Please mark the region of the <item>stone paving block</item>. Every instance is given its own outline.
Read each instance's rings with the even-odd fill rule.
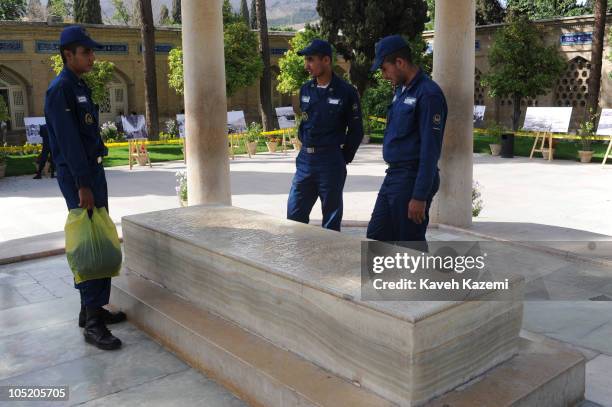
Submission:
[[[600,355],[595,358],[586,364],[586,387],[585,398],[593,402],[601,404],[603,406],[612,406],[612,356],[608,355]]]
[[[92,401],[86,403],[82,406],[91,407],[131,407],[139,405],[150,407],[185,406],[230,407],[248,407],[245,403],[220,385],[209,379],[204,375],[191,369],[166,376]]]
[[[0,340],[0,380],[25,373],[42,369],[86,356],[104,352],[84,341],[82,329],[77,326],[76,319],[63,323],[6,336]],[[124,345],[135,344],[146,339],[146,335],[128,323],[109,326],[113,333],[123,341]]]
[[[55,296],[42,285],[36,281],[36,283],[26,284],[17,286],[16,289],[29,303],[34,303],[46,301],[58,298]]]
[[[6,309],[21,305],[28,304],[28,302],[14,287],[7,285],[0,285],[0,310]]]
[[[189,369],[186,364],[151,340],[146,339],[138,343],[126,346],[116,351],[108,351],[58,364],[0,381],[0,386],[7,385],[20,385],[69,386],[70,405],[74,405],[95,399],[175,373]],[[53,403],[40,403],[53,406]]]
[[[62,323],[71,320],[76,321],[80,308],[80,299],[77,293],[74,297],[70,296],[62,299],[58,299],[20,306],[0,311],[0,338],[22,332]]]

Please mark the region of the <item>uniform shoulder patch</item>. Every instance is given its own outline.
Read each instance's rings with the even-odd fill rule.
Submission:
[[[435,125],[439,125],[441,122],[441,114],[437,113],[433,115],[433,122]]]

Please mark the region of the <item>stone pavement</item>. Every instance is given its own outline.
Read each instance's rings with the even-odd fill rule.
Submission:
[[[608,216],[612,202],[612,164],[605,168],[597,164],[583,164],[558,160],[550,163],[541,159],[529,160],[525,158],[506,159],[475,155],[474,179],[480,183],[484,202],[484,209],[474,225],[474,230],[505,237],[511,240],[583,240],[600,238],[604,235],[612,235],[612,216]],[[21,238],[62,231],[66,216],[66,208],[55,179],[32,180],[31,176],[0,178],[0,242]],[[295,153],[259,154],[251,159],[244,156],[231,161],[231,181],[233,205],[281,217],[286,217],[286,201],[295,167]],[[185,168],[181,161],[154,165],[152,169],[137,167],[131,172],[126,166],[107,169],[110,198],[110,214],[117,223],[125,215],[172,208],[179,205],[175,190],[176,181],[174,172]],[[368,221],[384,174],[385,166],[382,160],[380,145],[363,145],[358,152],[355,161],[349,166],[344,198],[344,220]],[[318,202],[312,212],[312,219],[321,220],[320,206]]]
[[[67,405],[133,405],[139,403],[150,405],[189,405],[193,403],[210,406],[242,406],[242,402],[200,373],[192,369],[128,323],[116,325],[113,330],[124,342],[124,348],[116,352],[103,352],[84,343],[77,325],[78,297],[72,286],[72,278],[64,255],[0,266],[0,386],[10,384],[70,385],[71,398]],[[522,335],[536,341],[563,343],[582,352],[587,359],[586,406],[612,406],[611,378],[612,363],[612,279],[609,268],[581,264],[540,251],[500,244],[499,248],[506,256],[522,259],[517,268],[527,279],[526,297]],[[473,240],[473,235],[432,228],[427,237],[430,241]],[[544,301],[544,287],[551,293],[572,297],[573,301]],[[365,227],[344,228],[344,232],[364,237]],[[576,279],[577,274],[581,275],[579,285]]]

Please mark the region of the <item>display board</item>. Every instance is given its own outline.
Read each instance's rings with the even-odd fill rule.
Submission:
[[[46,124],[45,117],[25,117],[24,120],[26,131],[26,136],[28,144],[42,144],[43,142],[42,138],[40,135],[40,126]]]
[[[275,109],[280,129],[293,128],[295,127],[296,123],[294,110],[292,106],[287,106],[285,107],[276,107]]]
[[[567,133],[569,128],[570,121],[572,113],[572,107],[527,107],[523,129],[529,131],[559,133]]]
[[[142,139],[147,139],[148,137],[146,127],[146,123],[144,115],[132,115],[128,116],[121,116],[123,129],[127,140]]]

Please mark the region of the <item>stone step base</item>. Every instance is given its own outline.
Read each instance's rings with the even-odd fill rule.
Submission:
[[[125,271],[121,277],[113,279],[112,304],[126,312],[130,321],[149,334],[192,366],[204,372],[253,406],[279,407],[306,406],[336,407],[341,406],[394,406],[395,404],[326,371],[292,353],[277,347],[266,340],[212,314],[202,311],[182,298],[147,280]],[[583,400],[585,373],[584,360],[581,355],[569,350],[521,339],[520,351],[518,355],[467,384],[426,404],[427,407],[546,407],[573,406]]]
[[[192,366],[202,371],[253,406],[279,407],[300,406],[343,406],[362,407],[394,406],[390,402],[326,371],[292,353],[274,346],[269,342],[223,319],[203,311],[158,285],[132,274],[125,273],[120,277],[113,279],[113,285],[111,301],[114,307],[124,310],[131,322],[147,333]]]

